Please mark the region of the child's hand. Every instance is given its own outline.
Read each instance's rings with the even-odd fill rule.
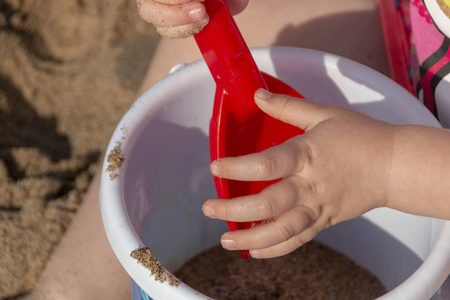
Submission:
[[[204,0],[137,0],[138,7],[140,15],[147,22],[154,24],[160,34],[167,37],[174,38],[181,38],[190,36],[200,31],[208,23],[209,19],[203,4]],[[232,14],[236,14],[244,10],[248,3],[248,0],[228,0],[227,3]]]
[[[224,233],[221,240],[223,247],[230,250],[250,249],[251,256],[257,258],[270,258],[284,255],[296,249],[312,239],[322,230],[332,225],[361,215],[373,208],[387,206],[387,194],[393,149],[395,125],[380,121],[355,111],[341,107],[316,104],[308,101],[280,95],[272,95],[260,89],[255,96],[256,103],[263,111],[276,118],[306,130],[304,134],[293,138],[280,145],[258,153],[237,157],[222,158],[211,163],[211,170],[214,176],[230,179],[246,181],[257,181],[284,178],[268,187],[259,194],[229,199],[211,199],[204,203],[203,210],[206,216],[219,219],[240,222],[259,220],[271,220],[250,229]]]

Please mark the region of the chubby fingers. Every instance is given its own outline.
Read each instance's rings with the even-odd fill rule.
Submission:
[[[312,221],[305,229],[298,234],[286,240],[274,245],[268,247],[256,249],[250,249],[250,253],[251,257],[259,259],[268,258],[273,258],[283,256],[289,254],[313,239],[324,228],[319,225],[319,223]],[[229,237],[224,234],[225,238],[228,239]],[[227,235],[230,233],[226,233]]]
[[[305,182],[302,178],[295,176],[291,176],[269,186],[258,194],[239,197],[231,199],[211,199],[205,202],[202,209],[204,213],[207,217],[237,222],[244,222],[256,220],[265,220],[275,217],[292,208],[303,204],[302,200],[306,194],[307,188],[304,188]]]
[[[210,168],[213,175],[218,177],[236,180],[247,181],[263,181],[276,179],[300,172],[305,162],[308,158],[309,152],[308,145],[302,140],[295,137],[279,145],[267,149],[263,151],[246,155],[235,157],[228,157],[217,159],[211,163]]]
[[[159,33],[164,36],[172,38],[181,38],[193,35],[198,32],[208,23],[209,19],[203,4],[204,0],[137,0],[139,13],[144,20],[155,25]]]
[[[259,108],[269,115],[284,122],[300,128],[307,131],[313,128],[321,122],[331,117],[334,113],[335,106],[317,104],[304,99],[295,98],[287,95],[273,94],[263,89],[258,89],[255,93],[255,101]]]
[[[320,227],[316,221],[316,216],[307,206],[296,206],[277,217],[247,230],[243,230],[228,232],[223,235],[221,239],[221,243],[224,248],[228,250],[240,250],[249,249],[252,257],[257,258],[267,258],[281,256],[290,253],[310,240],[320,231]]]
[[[223,248],[230,250],[238,250],[249,249],[253,258],[268,258],[281,256],[290,253],[312,239],[323,228],[319,225],[324,223],[324,218],[316,213],[310,206],[308,199],[312,197],[308,181],[299,176],[290,176],[269,186],[258,194],[239,197],[231,199],[211,199],[205,202],[203,209],[205,215],[212,218],[240,222],[256,220],[267,220],[261,224],[246,230],[228,232],[223,235],[221,241]]]

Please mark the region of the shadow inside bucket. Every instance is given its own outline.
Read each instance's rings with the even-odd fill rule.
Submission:
[[[204,217],[201,208],[206,199],[216,197],[213,179],[209,169],[209,138],[198,128],[188,128],[160,119],[154,119],[146,127],[141,135],[148,138],[137,139],[131,157],[145,157],[146,160],[132,159],[127,163],[127,170],[140,170],[136,172],[127,172],[125,184],[131,186],[124,191],[130,191],[128,195],[124,195],[128,213],[136,232],[146,246],[150,246],[154,254],[168,270],[177,269],[188,258],[219,242],[221,233],[226,231],[226,223],[219,220],[214,220]]]
[[[329,246],[345,255],[361,266],[369,270],[380,279],[386,289],[391,290],[400,284],[413,274],[420,266],[424,261],[408,247],[390,234],[363,217],[359,217],[333,226],[319,233],[315,240]]]

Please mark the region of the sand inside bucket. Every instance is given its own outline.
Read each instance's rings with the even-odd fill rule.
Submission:
[[[388,292],[375,276],[335,250],[320,243],[312,241],[290,254],[276,259],[262,260],[251,259],[243,260],[238,253],[224,250],[221,246],[217,246],[203,252],[193,258],[186,263],[175,273],[178,278],[193,288],[214,299],[238,299],[242,300],[253,299],[374,299]]]

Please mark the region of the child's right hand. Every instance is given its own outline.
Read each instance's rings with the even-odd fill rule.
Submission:
[[[147,22],[154,24],[160,34],[167,37],[174,38],[182,38],[190,36],[202,30],[204,26],[208,23],[209,19],[203,4],[204,0],[137,0],[138,8],[140,16]],[[244,10],[248,3],[248,0],[226,0],[232,14],[237,14]]]
[[[228,232],[223,235],[221,241],[223,247],[229,250],[240,250],[249,249],[253,258],[270,258],[284,255],[296,249],[313,238],[321,231],[330,226],[359,216],[376,207],[395,206],[392,202],[388,202],[391,190],[395,137],[398,127],[392,124],[377,120],[356,111],[337,106],[323,105],[282,95],[274,95],[259,89],[255,96],[256,103],[261,110],[275,118],[305,130],[305,134],[294,137],[283,143],[263,151],[242,156],[220,158],[211,164],[212,174],[217,177],[242,181],[264,181],[282,178],[259,193],[230,199],[209,199],[203,206],[204,215],[212,218],[236,222],[248,222],[254,220],[269,220],[249,229]],[[418,206],[410,202],[407,207]]]
[[[211,164],[212,175],[222,178],[244,181],[263,181],[283,178],[259,193],[228,199],[209,199],[203,206],[204,215],[212,218],[237,222],[248,222],[254,220],[265,220],[269,221],[249,229],[228,232],[223,235],[221,241],[224,248],[231,250],[249,249],[253,258],[269,258],[285,255],[311,240],[322,230],[332,225],[357,217],[377,207],[387,207],[408,213],[450,220],[449,192],[450,188],[450,130],[418,125],[396,125],[372,118],[359,112],[344,107],[319,104],[303,100],[297,100],[285,95],[274,95],[260,89],[255,95],[255,102],[261,110],[275,118],[305,130],[305,134],[294,137],[283,143],[263,151],[242,156],[220,158]]]

